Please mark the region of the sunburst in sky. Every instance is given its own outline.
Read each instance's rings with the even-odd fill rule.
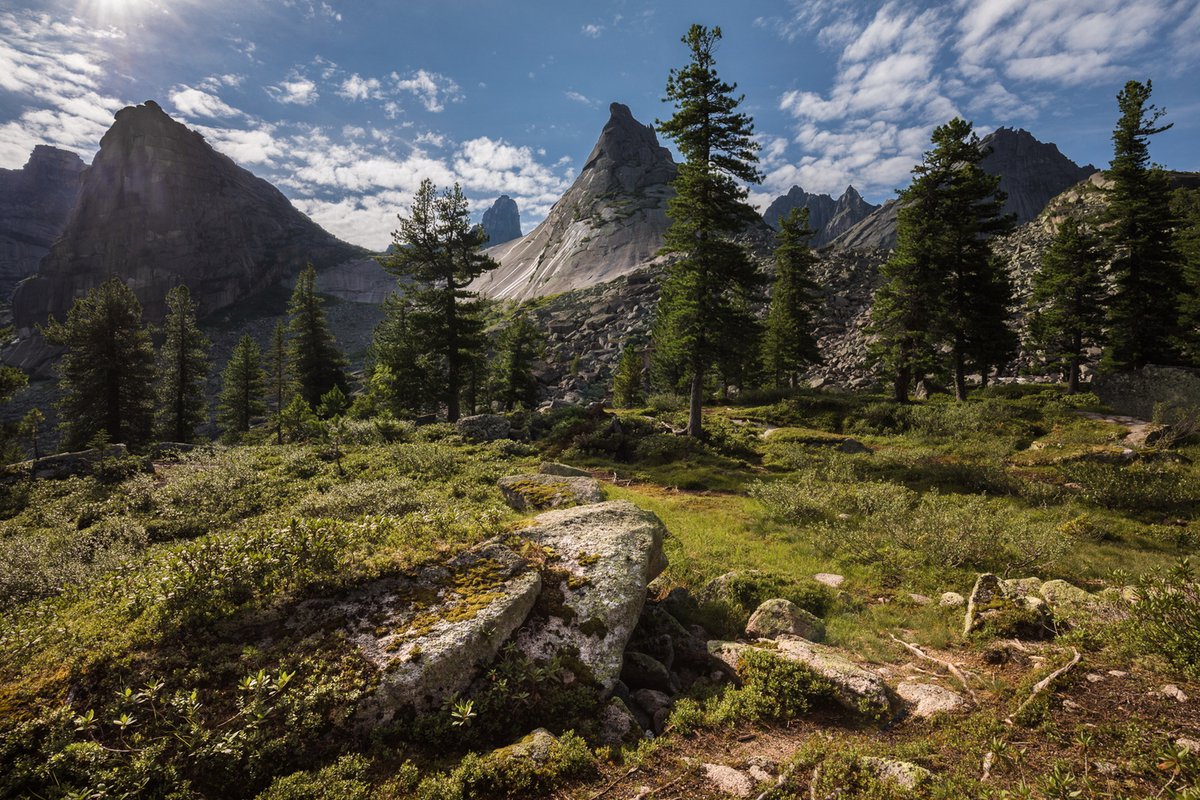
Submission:
[[[1200,0],[893,0],[879,4],[839,0],[779,0],[734,4],[714,0],[578,3],[544,0],[504,4],[482,0],[254,0],[17,0],[0,11],[0,167],[19,167],[38,142],[65,147],[90,158],[118,108],[152,98],[242,165],[276,183],[303,210],[341,237],[375,248],[386,245],[395,216],[424,176],[440,184],[461,181],[479,214],[501,192],[517,198],[526,230],[537,223],[573,178],[606,120],[609,101],[625,102],[644,123],[671,113],[661,102],[667,70],[686,60],[679,38],[691,22],[722,26],[725,38],[717,58],[722,77],[739,83],[760,135],[765,181],[752,195],[761,205],[794,185],[837,195],[851,182],[870,200],[884,200],[907,180],[933,126],[961,113],[983,134],[1001,125],[1026,128],[1081,163],[1107,164],[1117,91],[1128,78],[1154,79],[1155,98],[1176,126],[1153,141],[1153,158],[1176,169],[1200,169],[1200,91],[1193,77],[1200,62]]]

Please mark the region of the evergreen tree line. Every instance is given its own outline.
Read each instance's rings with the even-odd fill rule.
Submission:
[[[819,299],[806,215],[798,212],[783,220],[776,240],[774,286],[763,316],[765,279],[737,238],[752,217],[745,186],[759,181],[752,120],[736,110],[744,98],[716,75],[714,53],[722,31],[694,25],[683,39],[692,60],[669,75],[665,100],[675,104],[675,114],[657,127],[684,155],[668,210],[671,223],[662,252],[676,254],[663,281],[649,343],[628,341],[615,370],[612,389],[616,406],[644,403],[648,387],[688,396],[688,434],[702,435],[701,405],[715,392],[766,385],[793,387],[804,369],[819,362],[813,323]],[[1136,369],[1149,363],[1200,365],[1200,193],[1170,192],[1166,173],[1150,164],[1147,140],[1170,126],[1158,124],[1163,112],[1148,104],[1152,83],[1129,82],[1118,97],[1119,110],[1104,215],[1097,220],[1064,220],[1034,277],[1025,344],[1050,364],[1061,364],[1071,392],[1076,391],[1086,348],[1103,346],[1103,369]],[[983,384],[1019,352],[1014,291],[1006,266],[992,253],[991,240],[1014,230],[1014,218],[1001,212],[1006,198],[996,177],[979,167],[985,154],[971,123],[958,118],[936,128],[909,187],[900,192],[896,248],[881,269],[882,284],[874,297],[868,330],[873,361],[890,381],[895,399],[904,402],[921,379],[950,380],[958,400],[967,397],[967,374],[978,373]],[[651,364],[648,376],[642,364],[648,350]]]

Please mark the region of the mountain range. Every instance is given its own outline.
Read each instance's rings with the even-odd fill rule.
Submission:
[[[795,209],[807,208],[809,212],[809,227],[817,232],[809,242],[814,247],[821,247],[831,242],[877,210],[879,206],[866,202],[853,186],[849,186],[837,200],[826,194],[811,194],[794,185],[789,192],[773,201],[763,213],[763,221],[778,231],[780,219]]]

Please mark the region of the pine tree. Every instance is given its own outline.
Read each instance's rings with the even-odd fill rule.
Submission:
[[[256,342],[247,334],[240,339],[233,351],[222,376],[222,388],[219,399],[218,412],[218,424],[226,441],[236,441],[249,430],[252,419],[266,414],[266,404],[263,399],[265,377],[261,364],[261,352]]]
[[[194,440],[197,428],[207,420],[208,412],[206,396],[206,387],[209,364],[207,353],[210,344],[196,324],[196,312],[187,287],[181,284],[171,289],[167,295],[168,313],[164,324],[165,340],[159,354],[158,419],[159,438],[168,441],[189,443]]]
[[[316,271],[310,263],[300,274],[289,304],[289,370],[299,393],[312,409],[316,408],[324,394],[336,386],[345,392],[349,389],[345,371],[346,359],[338,348],[325,316],[321,299],[315,291]]]
[[[1099,344],[1102,338],[1105,296],[1098,238],[1079,224],[1075,218],[1067,217],[1061,224],[1053,242],[1043,255],[1040,267],[1033,276],[1030,300],[1029,332],[1032,345],[1044,352],[1048,362],[1062,364],[1068,380],[1068,395],[1078,392],[1080,367],[1084,359],[1084,348]]]
[[[534,362],[542,355],[544,347],[544,336],[525,311],[517,311],[498,335],[493,371],[493,385],[492,396],[500,402],[505,410],[512,410],[518,403],[529,409],[536,404],[538,393],[538,384],[533,372]]]
[[[619,408],[631,408],[642,404],[645,400],[643,373],[643,358],[644,348],[632,342],[625,343],[615,369],[611,391],[613,406]]]
[[[653,342],[658,374],[677,373],[688,384],[689,406],[688,436],[703,436],[701,411],[707,375],[714,364],[731,353],[730,340],[745,349],[759,328],[751,309],[760,298],[763,282],[757,266],[733,237],[756,217],[746,202],[747,190],[739,183],[758,183],[761,177],[757,170],[757,146],[750,117],[736,110],[744,98],[734,94],[737,86],[725,83],[716,75],[714,51],[722,30],[693,24],[684,38],[692,59],[684,68],[670,70],[666,88],[666,101],[676,104],[671,120],[658,122],[659,131],[674,141],[684,158],[673,184],[676,194],[667,207],[671,221],[662,251],[680,256],[668,267],[654,321]]]
[[[59,403],[64,432],[64,445],[69,448],[83,447],[99,432],[104,432],[112,442],[122,442],[135,449],[149,441],[153,427],[155,356],[149,332],[142,323],[142,307],[131,289],[117,277],[112,277],[75,301],[64,323],[54,320],[42,331],[48,343],[68,348],[60,364],[62,398]]]
[[[947,346],[957,399],[966,399],[966,367],[973,362],[986,375],[990,368],[1010,358],[1016,347],[1016,338],[1007,325],[1013,289],[1000,261],[992,256],[988,239],[1012,230],[1013,217],[1000,214],[1006,196],[998,189],[999,177],[986,174],[979,166],[983,153],[970,123],[958,118],[936,128],[930,140],[935,147],[926,153],[923,162],[913,169],[914,179],[909,188],[901,192],[896,251],[880,271],[885,279],[874,300],[871,331],[876,336],[875,355],[892,374],[895,400],[906,401],[911,383],[939,367],[938,349]]]
[[[480,306],[475,294],[464,288],[475,278],[497,264],[479,249],[486,239],[485,231],[470,224],[469,205],[458,184],[439,195],[433,183],[426,178],[421,184],[413,200],[409,217],[398,215],[399,227],[393,234],[395,246],[391,256],[381,262],[388,271],[408,282],[401,285],[402,298],[407,304],[393,305],[389,312],[406,314],[405,323],[430,357],[425,389],[446,405],[448,421],[455,421],[459,416],[465,374],[471,360],[484,346]]]
[[[385,302],[383,319],[375,329],[371,350],[372,374],[381,366],[388,371],[386,403],[396,417],[415,416],[435,411],[439,397],[437,378],[437,358],[429,352],[428,343],[422,333],[431,323],[412,302],[393,293]],[[420,319],[420,324],[414,324],[414,318]]]
[[[1176,232],[1176,245],[1184,261],[1184,290],[1180,300],[1182,312],[1180,349],[1184,354],[1186,363],[1200,368],[1200,189],[1188,189],[1180,188],[1173,193],[1171,203],[1172,211],[1179,223]]]
[[[285,323],[281,320],[275,327],[268,345],[265,377],[267,394],[270,399],[270,410],[273,415],[277,444],[283,444],[283,433],[281,421],[282,412],[296,390],[289,366],[290,357]]]
[[[1129,81],[1117,97],[1121,115],[1113,133],[1114,155],[1107,174],[1112,183],[1107,192],[1108,208],[1106,215],[1105,238],[1113,256],[1109,269],[1113,290],[1108,306],[1107,347],[1103,359],[1104,367],[1115,370],[1138,369],[1149,363],[1170,364],[1180,360],[1177,346],[1180,320],[1180,291],[1183,281],[1181,256],[1171,237],[1176,221],[1171,211],[1169,184],[1162,170],[1151,166],[1147,139],[1172,127],[1157,124],[1165,112],[1148,103],[1152,89],[1152,82]]]
[[[21,434],[29,440],[32,457],[36,460],[42,456],[40,446],[45,420],[45,415],[41,410],[35,407],[30,410],[22,419],[19,427]]]
[[[764,341],[764,368],[777,387],[794,387],[800,371],[807,366],[821,361],[814,333],[814,315],[821,299],[818,287],[813,278],[813,270],[817,260],[808,244],[815,233],[809,226],[808,208],[796,209],[781,219],[775,254],[776,273],[767,317]]]

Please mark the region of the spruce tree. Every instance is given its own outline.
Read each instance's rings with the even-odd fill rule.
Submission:
[[[28,412],[22,419],[19,426],[21,434],[27,438],[30,444],[30,449],[33,459],[41,458],[41,450],[40,446],[45,422],[45,415],[41,410],[35,407]]]
[[[465,288],[473,279],[497,264],[479,250],[487,238],[482,228],[470,224],[469,205],[458,184],[440,194],[432,182],[426,179],[421,184],[413,199],[409,216],[398,215],[399,227],[393,234],[395,246],[391,256],[381,261],[383,267],[404,281],[400,292],[408,305],[392,306],[390,313],[402,311],[408,316],[405,321],[430,357],[426,388],[446,406],[448,421],[457,421],[466,371],[472,359],[484,346],[481,308],[476,295]]]
[[[428,315],[423,315],[413,302],[394,294],[385,301],[383,319],[375,329],[370,355],[372,376],[380,366],[387,370],[387,404],[394,415],[401,418],[436,411],[439,396],[436,365],[437,359],[430,352],[423,331],[429,327]],[[414,318],[421,320],[421,324],[414,324]]]
[[[1028,324],[1031,344],[1043,352],[1047,361],[1061,365],[1067,377],[1069,395],[1077,393],[1079,386],[1080,367],[1084,360],[1084,348],[1099,344],[1102,339],[1105,293],[1098,238],[1071,217],[1067,217],[1060,225],[1053,242],[1043,255],[1039,269],[1034,273],[1029,304],[1030,314]]]
[[[298,392],[314,411],[324,394],[335,386],[345,392],[349,389],[345,371],[345,360],[328,325],[320,297],[315,293],[316,271],[310,263],[299,276],[289,304],[289,351],[288,368]]]
[[[64,323],[52,319],[42,332],[49,343],[67,348],[59,367],[62,396],[59,405],[64,433],[63,445],[69,448],[85,447],[99,431],[105,433],[111,442],[124,443],[135,449],[148,442],[153,430],[155,356],[149,332],[142,322],[142,307],[132,290],[117,277],[113,276],[75,301]]]
[[[1184,355],[1185,362],[1195,367],[1200,367],[1200,189],[1190,189],[1180,188],[1173,193],[1171,203],[1172,211],[1179,223],[1176,229],[1176,245],[1183,259],[1184,290],[1180,300],[1182,312],[1181,319],[1181,337],[1180,348]]]
[[[619,408],[631,408],[642,404],[645,400],[643,376],[643,358],[644,348],[632,342],[625,343],[615,369],[611,391],[613,406]]]
[[[901,193],[895,253],[881,269],[884,280],[873,305],[871,332],[876,336],[875,355],[892,374],[895,400],[906,401],[911,383],[939,367],[939,349],[948,348],[956,398],[966,399],[966,367],[971,363],[985,374],[993,367],[1009,359],[1016,348],[1016,338],[1007,325],[1013,289],[1001,262],[992,255],[988,239],[1011,231],[1014,218],[1001,213],[1005,195],[998,189],[999,177],[986,174],[978,165],[984,155],[970,123],[958,118],[936,128],[930,140],[934,146],[914,170],[914,182]]]
[[[1103,230],[1113,258],[1108,271],[1114,288],[1108,307],[1107,345],[1103,359],[1104,367],[1114,370],[1138,369],[1149,363],[1169,364],[1177,362],[1183,261],[1171,235],[1176,222],[1171,211],[1169,183],[1163,171],[1151,165],[1148,149],[1148,138],[1169,129],[1171,125],[1157,125],[1165,112],[1149,103],[1153,83],[1129,81],[1117,97],[1121,115],[1113,133],[1114,155],[1107,174],[1112,183],[1107,192],[1108,207]]]
[[[821,299],[818,287],[812,276],[817,260],[809,244],[815,232],[809,226],[808,208],[794,210],[780,220],[775,257],[776,272],[766,323],[764,342],[764,367],[777,388],[794,387],[799,374],[804,367],[820,362],[820,357],[814,332],[814,316]]]
[[[745,349],[759,328],[751,309],[761,296],[763,282],[757,266],[734,237],[756,217],[746,202],[747,191],[742,184],[760,182],[752,119],[737,110],[744,98],[734,94],[737,86],[723,82],[716,73],[714,51],[722,35],[719,27],[692,26],[682,40],[690,52],[690,63],[669,73],[665,101],[675,103],[675,112],[669,120],[658,122],[659,131],[674,141],[685,160],[672,183],[676,193],[667,206],[671,224],[665,236],[664,252],[679,256],[668,266],[654,320],[653,345],[659,375],[675,371],[688,386],[689,400],[688,436],[703,436],[701,411],[708,372],[718,361],[732,352],[731,341]]]
[[[537,403],[538,385],[533,369],[535,361],[542,355],[544,348],[544,336],[527,313],[517,310],[497,337],[495,358],[493,364],[493,387],[492,396],[500,402],[506,411],[512,411],[518,403],[529,409]]]
[[[238,441],[250,428],[251,420],[266,413],[266,404],[263,399],[265,377],[261,364],[261,352],[256,342],[247,334],[242,337],[236,345],[222,374],[222,385],[218,408],[218,424],[226,441]]]
[[[295,390],[289,366],[290,357],[285,323],[281,320],[276,325],[270,338],[266,355],[266,369],[265,376],[267,395],[270,400],[270,411],[273,415],[277,444],[283,444],[283,433],[281,421],[282,412],[290,400]]]
[[[194,440],[197,428],[207,420],[208,414],[206,387],[209,365],[207,351],[210,344],[196,324],[196,312],[187,287],[181,284],[171,289],[167,295],[168,313],[164,324],[165,340],[159,354],[158,421],[159,437],[167,441],[188,443]]]

